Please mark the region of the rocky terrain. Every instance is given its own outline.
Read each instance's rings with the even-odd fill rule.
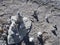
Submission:
[[[9,18],[13,15],[17,15],[17,12],[20,12],[21,16],[30,18],[30,19],[32,22],[32,28],[29,34],[25,37],[24,36],[25,40],[22,41],[22,45],[60,45],[60,0],[0,0],[0,28],[2,26],[6,26],[4,25],[9,24]],[[37,34],[38,32],[42,32],[42,36],[43,34],[42,39],[43,40],[39,40]],[[33,43],[29,42],[28,41],[28,37],[34,37]]]

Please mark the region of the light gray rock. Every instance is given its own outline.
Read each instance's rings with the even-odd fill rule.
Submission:
[[[8,40],[8,44],[14,44],[19,43],[30,30],[31,25],[31,21],[28,19],[30,18],[24,17],[21,18],[20,16],[20,18],[19,17],[15,15],[16,16],[12,16],[11,18],[11,22],[12,22],[10,26],[8,31],[8,35],[7,40]],[[20,23],[21,23],[19,27],[19,31],[18,29],[18,25],[14,22],[18,22],[19,19],[20,19]],[[13,37],[14,37],[14,38],[13,39]]]

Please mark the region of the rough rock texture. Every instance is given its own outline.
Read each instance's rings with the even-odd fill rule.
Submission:
[[[17,15],[18,10],[23,17],[26,16],[24,17],[29,17],[32,22],[32,28],[29,34],[29,35],[24,38],[26,38],[25,42],[23,39],[22,45],[24,45],[34,45],[30,43],[28,44],[27,44],[28,38],[28,36],[31,37],[34,37],[34,41],[33,41],[35,45],[60,45],[60,0],[0,0],[0,24],[4,26],[4,25],[8,24],[8,23],[10,16],[15,15]],[[40,32],[38,31],[43,32],[42,42],[38,40],[37,35],[37,33]]]

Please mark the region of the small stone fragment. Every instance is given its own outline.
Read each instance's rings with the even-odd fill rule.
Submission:
[[[38,38],[41,34],[42,36],[42,32],[38,32],[37,34]]]
[[[29,42],[33,42],[34,38],[35,37],[30,37],[29,40]]]

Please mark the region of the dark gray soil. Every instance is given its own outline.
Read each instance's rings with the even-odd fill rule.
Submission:
[[[3,27],[6,23],[7,25],[10,17],[10,16],[15,15],[17,15],[17,12],[21,12],[20,13],[23,17],[26,16],[24,17],[29,17],[32,22],[32,28],[29,34],[27,35],[29,36],[24,37],[24,40],[23,40],[21,45],[60,45],[60,0],[0,0],[0,25],[3,25]],[[37,33],[40,32],[38,31],[43,32],[43,36],[41,40],[40,41],[37,37]],[[28,38],[30,37],[34,37],[34,41],[33,42],[29,42]]]

